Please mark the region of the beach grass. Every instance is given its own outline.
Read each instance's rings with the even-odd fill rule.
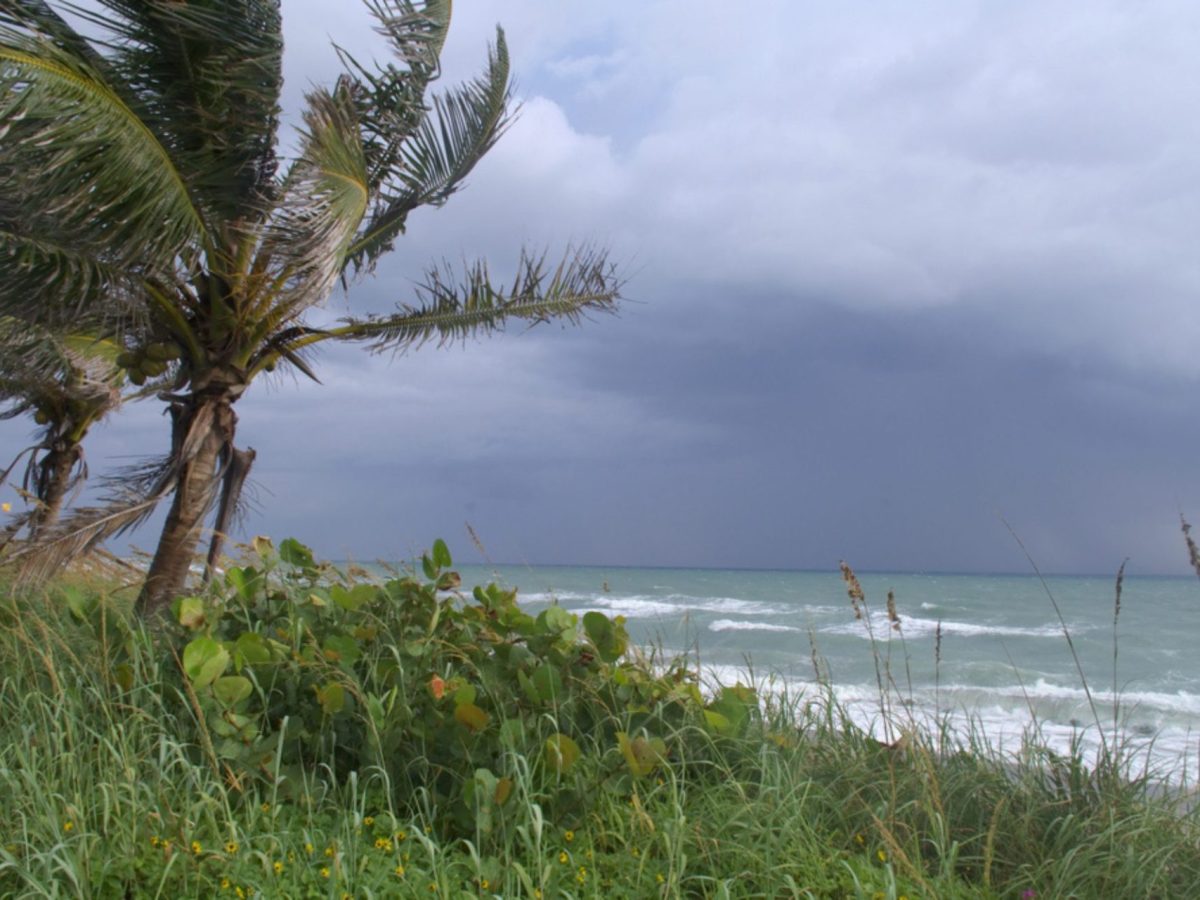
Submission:
[[[711,728],[712,717],[656,718],[665,752],[645,762],[611,740],[639,715],[598,691],[529,715],[557,736],[565,721],[590,723],[578,736],[578,761],[555,772],[542,753],[508,744],[493,767],[505,774],[504,800],[474,800],[475,817],[463,820],[461,798],[436,786],[458,764],[435,739],[413,739],[401,769],[387,762],[347,768],[342,748],[314,743],[327,757],[290,767],[281,751],[255,774],[215,759],[215,736],[196,697],[189,697],[163,627],[149,628],[124,612],[129,599],[100,585],[73,584],[33,592],[5,591],[0,618],[0,896],[10,897],[818,897],[907,898],[928,897],[1186,897],[1200,884],[1200,826],[1193,806],[1120,765],[1118,747],[1107,765],[1089,769],[1079,754],[1055,755],[1031,737],[1020,754],[1001,755],[981,735],[899,728],[890,746],[857,729],[837,706],[829,685],[761,691],[743,729]],[[463,657],[491,711],[491,728],[524,701],[511,684],[488,684],[488,668]],[[645,677],[698,686],[698,675],[684,663],[622,662],[656,669]],[[430,699],[424,670],[404,684],[414,708]],[[698,713],[717,711],[710,688],[696,701]],[[418,772],[431,780],[400,786],[398,772]]]

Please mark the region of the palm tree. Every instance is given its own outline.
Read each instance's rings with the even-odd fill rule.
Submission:
[[[128,482],[119,503],[78,511],[44,536],[40,566],[48,567],[140,521],[161,497],[174,496],[138,605],[147,614],[180,593],[218,487],[238,458],[234,405],[257,376],[283,365],[315,379],[308,353],[325,341],[358,341],[375,352],[397,351],[431,340],[446,342],[500,329],[511,318],[533,323],[613,309],[620,292],[613,268],[601,250],[570,251],[557,265],[538,254],[523,254],[508,288],[494,286],[482,261],[456,275],[443,266],[429,270],[412,299],[389,314],[348,317],[327,328],[314,325],[310,312],[338,286],[365,275],[403,233],[407,217],[416,207],[444,204],[502,133],[509,119],[509,59],[500,29],[482,75],[427,101],[450,21],[451,0],[364,0],[392,51],[392,63],[366,66],[339,49],[344,71],[334,85],[307,93],[298,150],[290,160],[277,157],[282,46],[279,0],[96,0],[97,11],[47,0],[0,0],[0,311],[52,327],[86,327],[119,340],[135,370],[148,358],[166,364],[174,378],[162,396],[172,416],[171,452]]]
[[[119,348],[111,342],[80,335],[58,336],[8,317],[0,319],[0,402],[8,404],[0,409],[0,420],[31,414],[40,430],[34,443],[20,452],[5,470],[0,471],[0,484],[5,483],[22,458],[28,457],[21,485],[22,493],[34,502],[33,508],[8,525],[3,544],[26,527],[31,539],[56,523],[68,494],[88,476],[82,443],[89,429],[121,405],[125,371],[115,363]]]

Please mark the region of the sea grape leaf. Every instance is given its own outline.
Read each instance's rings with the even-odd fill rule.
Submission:
[[[334,715],[345,708],[345,689],[339,682],[330,682],[322,686],[315,688],[318,702],[326,715]]]
[[[288,538],[281,542],[279,550],[280,559],[287,564],[306,570],[312,570],[316,568],[314,559],[311,549],[293,538]]]
[[[566,634],[574,631],[577,623],[577,617],[573,614],[559,606],[555,605],[549,607],[541,612],[538,617],[538,622],[546,633],[553,633]]]
[[[481,731],[486,727],[490,719],[489,715],[481,708],[472,703],[456,704],[454,715],[456,720],[473,732]]]
[[[223,674],[230,662],[230,654],[220,643],[210,637],[198,637],[185,646],[182,659],[184,671],[195,687],[199,688],[206,687]]]
[[[561,676],[556,667],[548,663],[543,663],[530,675],[530,682],[536,699],[545,703],[551,703],[564,692]]]
[[[628,636],[623,625],[623,617],[612,620],[602,613],[593,611],[584,614],[583,619],[584,630],[603,661],[611,663],[617,661],[628,647]]]
[[[665,759],[667,750],[665,743],[661,738],[647,738],[640,735],[631,739],[625,732],[618,732],[617,736],[619,748],[632,774],[638,777],[649,775]]]
[[[177,619],[182,626],[191,630],[199,629],[205,624],[206,616],[203,599],[198,597],[184,597],[178,602]]]
[[[444,540],[439,538],[434,541],[432,550],[433,562],[439,568],[450,568],[453,564],[450,552]]]
[[[253,689],[252,683],[247,678],[235,675],[219,677],[212,684],[213,695],[225,706],[230,708],[249,697]]]
[[[581,756],[581,751],[577,743],[567,735],[560,733],[556,733],[547,739],[545,743],[546,758],[548,763],[560,774],[567,772]]]
[[[260,664],[269,662],[271,658],[271,652],[261,635],[255,632],[245,632],[236,639],[234,646],[234,653],[235,661],[243,664]]]

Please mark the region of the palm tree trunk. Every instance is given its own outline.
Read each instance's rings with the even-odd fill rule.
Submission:
[[[190,568],[201,536],[204,518],[211,507],[218,485],[220,468],[226,462],[236,429],[236,416],[232,410],[232,396],[219,394],[194,397],[174,410],[174,451],[180,458],[173,499],[159,542],[136,606],[141,615],[149,617],[160,611],[174,598],[184,592]]]
[[[217,513],[203,577],[205,586],[211,581],[226,538],[236,512],[244,485],[257,453],[252,447],[245,450],[230,446],[230,457],[222,484],[222,488]]]
[[[44,529],[52,527],[58,520],[71,483],[71,473],[81,454],[81,448],[78,442],[71,442],[64,438],[55,441],[48,453],[39,463],[36,483],[39,505],[29,519],[29,535],[32,540]]]

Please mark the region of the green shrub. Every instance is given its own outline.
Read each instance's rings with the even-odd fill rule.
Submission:
[[[622,622],[591,611],[581,618],[555,605],[532,617],[518,605],[516,592],[491,583],[464,594],[443,541],[421,560],[421,576],[406,574],[381,583],[357,580],[314,560],[311,550],[290,538],[277,548],[263,538],[255,542],[253,563],[227,570],[221,588],[175,601],[173,608],[173,647],[180,661],[180,695],[200,714],[202,746],[233,778],[283,776],[282,790],[300,791],[308,774],[323,766],[338,782],[366,769],[384,772],[394,806],[404,815],[423,811],[450,833],[486,836],[501,826],[516,785],[555,817],[570,821],[583,815],[597,790],[629,792],[631,781],[652,776],[671,757],[702,760],[708,743],[745,732],[758,715],[755,692],[738,685],[706,701],[696,675],[679,662],[660,673],[625,657],[629,640]]]

